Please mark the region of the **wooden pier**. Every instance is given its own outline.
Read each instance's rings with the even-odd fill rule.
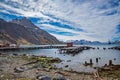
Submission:
[[[12,50],[27,50],[40,49],[53,49],[54,48],[59,49],[59,52],[62,53],[66,53],[70,54],[68,53],[73,54],[71,53],[75,54],[73,53],[78,53],[84,50],[93,49],[92,47],[84,46],[77,46],[69,47],[66,45],[34,45],[30,46],[21,46],[17,47],[19,46],[13,47],[0,47],[0,51],[9,50],[7,51]]]
[[[69,53],[67,54],[71,53],[69,54],[74,53],[78,53],[84,50],[87,50],[92,48],[93,47],[83,46],[75,46],[77,47],[72,47],[62,48],[58,51],[61,53]]]
[[[57,49],[62,48],[66,48],[68,46],[62,45],[36,45],[32,46],[25,46],[13,47],[0,47],[0,50],[26,50],[39,49],[46,49],[59,48]]]

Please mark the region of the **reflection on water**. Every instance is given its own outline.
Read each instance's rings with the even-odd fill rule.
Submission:
[[[112,60],[113,64],[120,64],[120,51],[116,50],[109,49],[103,50],[103,47],[109,48],[107,47],[111,47],[114,45],[107,46],[109,45],[105,46],[101,45],[100,47],[99,45],[100,49],[95,49],[85,50],[81,52],[80,53],[75,55],[69,54],[60,54],[58,50],[59,49],[45,49],[29,50],[13,51],[9,51],[6,53],[11,53],[26,54],[26,53],[29,54],[40,55],[44,56],[53,57],[57,57],[63,60],[61,63],[56,65],[58,68],[62,68],[66,70],[70,70],[70,69],[74,71],[83,72],[89,72],[94,71],[93,67],[99,67],[104,66],[104,65],[109,63],[109,60]],[[87,66],[86,68],[83,64],[86,62],[84,61],[90,62],[90,58],[91,60],[92,58],[93,64],[92,66]],[[98,63],[96,62],[96,58],[98,58]],[[98,47],[98,45],[96,46],[91,45],[94,47]],[[68,67],[67,68],[64,66],[68,65]]]

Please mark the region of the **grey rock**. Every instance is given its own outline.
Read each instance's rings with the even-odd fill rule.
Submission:
[[[58,73],[56,73],[53,77],[53,79],[51,80],[66,80],[66,78],[62,75]]]
[[[67,66],[69,65],[65,65],[65,68],[69,67]]]
[[[40,74],[35,77],[39,80],[51,80],[51,77],[50,77],[46,75],[44,75]]]
[[[23,72],[25,70],[19,67],[18,67],[13,70],[18,73],[20,72]]]
[[[15,72],[20,73],[18,72],[23,72],[28,69],[27,67],[23,66],[19,67],[16,67],[15,70],[14,68]]]

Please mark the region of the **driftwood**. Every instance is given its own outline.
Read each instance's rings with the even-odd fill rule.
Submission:
[[[101,78],[98,72],[93,72],[94,76],[95,79],[98,80],[106,80],[102,78]]]

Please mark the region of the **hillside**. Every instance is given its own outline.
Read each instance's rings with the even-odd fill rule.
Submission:
[[[7,43],[24,44],[56,44],[60,42],[56,39],[56,38],[45,31],[39,28],[33,24],[30,20],[26,18],[21,18],[23,19],[16,19],[10,22],[7,22],[2,19],[0,19],[0,41],[1,43],[6,42],[4,43],[8,42]]]

